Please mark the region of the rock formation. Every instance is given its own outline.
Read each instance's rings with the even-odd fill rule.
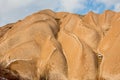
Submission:
[[[18,22],[6,25],[0,28],[0,80],[119,80],[120,78],[120,62],[119,64],[120,58],[120,26],[119,28],[120,22],[120,13],[113,12],[108,10],[106,11],[102,14],[96,14],[92,12],[89,12],[89,13],[85,15],[81,15],[64,12],[54,12],[50,10],[44,10],[39,12],[38,12],[31,15],[22,20],[18,21]]]

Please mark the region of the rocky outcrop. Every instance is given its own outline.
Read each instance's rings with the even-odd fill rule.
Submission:
[[[120,42],[119,44],[120,38],[120,26],[119,28],[120,21],[120,17],[119,19],[120,14],[110,11],[106,11],[102,14],[96,14],[92,12],[89,12],[89,13],[85,15],[81,15],[64,12],[58,12],[56,13],[50,10],[44,10],[39,12],[38,12],[31,15],[22,20],[18,21],[18,22],[6,25],[5,26],[0,28],[0,67],[1,65],[0,78],[1,79],[6,80],[4,79],[13,80],[11,76],[16,80],[119,80],[120,78],[120,65],[119,63],[120,59],[119,54],[120,56]],[[4,75],[4,72],[6,72],[7,76]]]

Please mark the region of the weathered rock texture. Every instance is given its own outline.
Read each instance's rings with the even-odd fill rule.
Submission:
[[[29,16],[24,19],[12,24],[9,24],[5,26],[0,28],[0,80],[120,80],[120,13],[116,13],[111,11],[106,11],[102,14],[96,14],[92,12],[90,12],[84,16],[65,12],[58,12],[56,13],[50,10],[44,10],[39,12],[38,12]]]

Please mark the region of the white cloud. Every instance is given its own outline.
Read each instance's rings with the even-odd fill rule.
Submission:
[[[20,7],[24,7],[31,4],[33,1],[34,0],[0,0],[0,13],[5,13],[11,11]]]
[[[54,10],[54,9],[59,7],[61,3],[60,0],[43,0],[45,1],[39,0],[37,0],[33,3],[36,4],[40,9],[44,9],[48,8]]]
[[[118,3],[120,3],[120,0],[95,0],[99,3],[102,3],[106,5],[108,7],[110,7],[116,5]]]
[[[115,8],[113,9],[117,12],[120,12],[120,3],[119,3],[114,6]]]
[[[111,7],[115,7],[114,8],[113,10],[117,12],[119,12],[120,10],[120,0],[96,0],[97,3],[102,3],[106,6],[106,10],[107,9]]]
[[[84,4],[84,2],[87,0],[61,0],[61,9],[65,11],[72,12],[73,12],[78,9],[83,9],[85,7]]]
[[[0,26],[2,26],[6,24],[14,22],[24,17],[22,16],[26,14],[24,13],[26,13],[24,8],[29,5],[31,5],[34,0],[0,0]]]

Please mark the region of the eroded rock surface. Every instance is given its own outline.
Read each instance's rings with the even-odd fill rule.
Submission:
[[[106,11],[102,14],[96,14],[92,12],[90,12],[87,14],[83,16],[81,15],[64,12],[58,12],[56,13],[50,10],[44,10],[39,12],[38,12],[31,15],[22,20],[19,21],[15,23],[9,24],[5,26],[0,28],[0,67],[1,65],[0,72],[0,79],[7,80],[12,80],[14,79],[11,79],[11,75],[16,80],[119,80],[120,78],[120,62],[119,64],[120,58],[120,26],[119,28],[120,22],[120,13],[116,13],[111,11]],[[6,72],[8,76],[5,76],[3,72]]]

